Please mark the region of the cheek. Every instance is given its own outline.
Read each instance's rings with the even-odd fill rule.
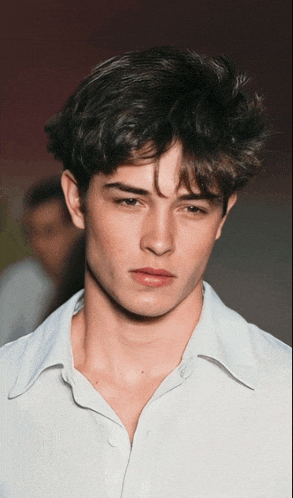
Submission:
[[[180,242],[182,249],[182,254],[185,260],[191,262],[192,260],[199,263],[202,260],[208,259],[215,243],[219,224],[218,223],[208,224],[203,223],[192,228],[188,230],[182,230],[178,238]]]
[[[134,222],[134,220],[130,220],[113,214],[96,217],[92,216],[88,218],[87,223],[88,228],[86,233],[87,241],[88,250],[97,254],[104,254],[105,257],[113,255],[117,258],[127,255],[134,246],[137,236],[138,228]]]

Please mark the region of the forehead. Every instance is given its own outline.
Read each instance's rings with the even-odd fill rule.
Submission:
[[[179,185],[180,175],[180,168],[182,161],[182,148],[178,143],[160,157],[157,172],[157,176],[156,180],[158,189],[162,195],[166,197],[170,197],[175,194],[178,189]]]

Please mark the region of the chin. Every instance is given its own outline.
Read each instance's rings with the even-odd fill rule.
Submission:
[[[124,310],[124,312],[135,319],[141,320],[146,319],[153,319],[158,318],[165,315],[175,307],[168,304],[163,304],[159,306],[157,302],[155,303],[136,303],[136,306],[132,303],[123,303],[121,302],[119,307]]]

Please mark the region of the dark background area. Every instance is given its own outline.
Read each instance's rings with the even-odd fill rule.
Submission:
[[[263,172],[242,195],[216,248],[206,277],[212,284],[225,302],[247,318],[286,342],[290,342],[291,328],[291,233],[290,212],[291,194],[289,185],[291,177],[291,2],[284,0],[152,0],[144,2],[140,0],[91,0],[87,1],[67,0],[12,0],[1,8],[1,83],[2,101],[1,124],[1,173],[2,195],[1,200],[0,269],[30,252],[20,235],[21,199],[24,191],[30,184],[41,177],[60,171],[61,167],[46,151],[45,121],[58,111],[79,82],[100,61],[129,50],[145,49],[152,46],[170,44],[180,48],[187,48],[209,55],[225,54],[237,62],[253,78],[249,88],[265,95],[265,105],[275,130],[264,154]]]

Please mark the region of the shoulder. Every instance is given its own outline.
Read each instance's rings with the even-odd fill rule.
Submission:
[[[228,363],[230,362],[239,369],[239,365],[253,372],[253,378],[256,384],[266,390],[276,389],[282,392],[291,387],[292,379],[291,373],[292,369],[292,349],[287,345],[272,335],[264,331],[257,326],[249,323],[239,314],[225,305],[212,288],[205,281],[205,286],[208,302],[208,310],[211,316],[211,320],[215,328],[218,342],[221,346],[221,351],[224,350],[226,359]]]
[[[8,341],[32,331],[40,324],[48,306],[55,294],[55,286],[45,273],[39,262],[32,258],[24,258],[24,259],[7,267],[2,273],[0,277],[0,345],[4,344]]]
[[[50,280],[40,264],[34,257],[29,257],[12,264],[5,268],[1,274],[0,279],[0,284],[1,288],[9,286],[18,287],[20,283],[32,284],[31,285],[32,290],[36,284],[46,285],[46,286],[50,285]]]
[[[26,387],[32,384],[41,372],[49,367],[61,363],[71,357],[70,342],[70,332],[72,316],[80,303],[82,303],[83,289],[70,298],[70,299],[51,314],[35,331],[12,342],[6,344],[0,348],[0,380],[2,389],[1,393],[8,393],[17,383],[18,387],[16,391],[23,392]]]
[[[33,332],[27,335],[20,338],[15,341],[6,344],[0,348],[0,376],[1,390],[2,394],[7,394],[13,386],[17,380],[24,355],[27,348],[33,339]]]
[[[254,324],[247,324],[255,357],[262,382],[266,383],[270,380],[271,382],[282,385],[283,389],[287,387],[291,388],[292,380],[292,348],[270,334],[262,330]]]
[[[24,274],[30,271],[38,271],[38,270],[40,266],[39,264],[34,258],[30,257],[26,257],[26,258],[20,260],[7,266],[2,272],[1,275],[1,279],[3,279],[21,274]]]
[[[245,347],[249,347],[257,373],[259,386],[266,388],[276,388],[280,390],[286,390],[292,386],[292,348],[269,333],[263,330],[256,325],[247,322],[243,317],[233,310],[229,310],[228,314],[232,323],[237,324],[236,330],[246,335],[247,341],[243,343]]]

